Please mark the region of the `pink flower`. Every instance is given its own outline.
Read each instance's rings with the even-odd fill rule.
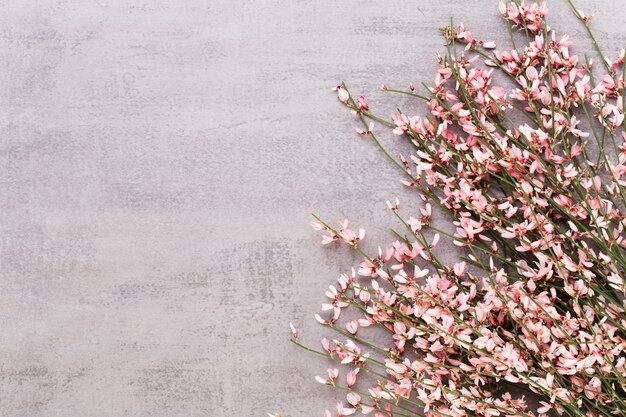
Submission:
[[[387,201],[387,205],[390,211],[396,212],[398,211],[400,207],[400,203],[398,198],[396,196],[395,201],[395,203],[393,204],[389,201]]]
[[[456,230],[455,236],[459,238],[460,242],[455,240],[454,244],[461,245],[473,242],[476,238],[480,236],[484,229],[482,222],[474,220],[468,217],[462,217],[459,222],[454,222],[458,226]]]
[[[328,379],[325,379],[319,376],[316,376],[315,379],[318,382],[322,384],[329,385],[334,385],[335,382],[338,376],[338,369],[334,368],[336,369],[328,369],[327,371],[328,375]]]
[[[328,353],[331,353],[330,345],[330,341],[326,338],[323,338],[321,341],[322,346],[324,350]]]
[[[325,245],[333,242],[338,241],[339,237],[336,235],[332,234],[330,235],[326,235],[322,236],[322,241],[321,243]]]
[[[290,328],[291,330],[292,338],[297,341],[299,337],[297,330],[295,328],[292,323],[289,323]]]
[[[359,135],[363,136],[367,136],[372,134],[374,124],[370,122],[368,125],[367,130],[364,130],[360,128],[356,127],[355,128],[356,132],[360,134]]]
[[[339,100],[345,104],[349,104],[348,103],[350,97],[348,92],[341,86],[336,86],[333,90],[337,92],[337,96]]]
[[[352,334],[356,334],[358,330],[358,322],[357,320],[353,320],[346,323],[346,329]]]
[[[359,96],[357,100],[357,104],[359,109],[362,110],[369,110],[368,104],[364,96]]]
[[[409,119],[405,116],[399,113],[392,116],[392,120],[396,127],[393,131],[393,133],[398,135],[402,135],[407,133],[409,128]]]
[[[359,229],[358,234],[348,228],[349,224],[348,220],[344,220],[340,225],[339,231],[340,235],[345,242],[351,245],[356,245],[360,241],[364,239],[366,233],[364,229]]]
[[[347,394],[347,399],[348,403],[352,405],[353,407],[357,407],[359,406],[361,402],[361,398],[359,394],[352,392],[351,392]]]
[[[593,19],[594,16],[593,15],[589,16],[586,16],[581,10],[577,9],[575,9],[574,12],[575,16],[579,19],[584,22],[587,22]]]
[[[352,387],[356,382],[356,377],[360,370],[360,368],[357,368],[351,371],[346,374],[347,385],[348,387]]]
[[[356,409],[352,408],[345,408],[342,403],[337,403],[337,405],[338,417],[342,417],[354,414],[356,411]]]
[[[544,401],[540,401],[541,407],[537,409],[537,412],[541,414],[545,414],[549,412],[553,407],[554,409],[554,404],[552,403],[548,403]]]

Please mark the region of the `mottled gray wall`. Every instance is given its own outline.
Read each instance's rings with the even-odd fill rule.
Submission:
[[[315,342],[322,330],[312,321],[325,287],[350,266],[349,251],[323,248],[308,225],[311,210],[332,221],[347,217],[370,229],[370,244],[389,237],[387,229],[393,223],[383,202],[394,195],[407,195],[374,147],[355,136],[351,118],[329,89],[343,78],[359,93],[367,93],[374,108],[386,116],[399,103],[408,111],[417,106],[379,92],[378,84],[403,85],[431,80],[434,55],[442,43],[437,28],[454,16],[465,21],[479,38],[505,40],[495,1],[476,0],[366,1],[347,0],[143,1],[27,0],[0,2],[0,415],[10,417],[71,416],[249,417],[277,411],[287,416],[318,416],[337,396],[311,378],[325,365],[287,343],[289,320],[297,324],[307,341]],[[597,38],[611,51],[625,44],[623,1],[579,1],[586,11],[597,13]],[[550,1],[552,25],[583,40],[583,32],[561,0]],[[392,148],[398,139],[382,135]]]

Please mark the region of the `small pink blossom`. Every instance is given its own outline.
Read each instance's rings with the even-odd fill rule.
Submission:
[[[356,409],[352,408],[347,408],[343,406],[343,403],[338,403],[337,405],[338,417],[342,417],[354,414],[356,411]]]
[[[357,368],[347,373],[346,376],[347,385],[348,387],[352,387],[356,382],[356,377],[360,370],[360,368]]]
[[[345,104],[348,104],[348,101],[350,97],[348,91],[347,93],[346,89],[341,86],[336,86],[333,90],[337,92],[337,98]]]
[[[369,110],[369,107],[367,102],[364,96],[359,96],[357,100],[357,103],[359,110]]]
[[[353,320],[346,323],[346,330],[352,334],[356,334],[358,330],[358,322],[357,320]]]
[[[367,130],[363,130],[363,129],[356,127],[355,128],[356,132],[360,135],[363,136],[367,136],[372,134],[373,130],[373,123],[369,122],[368,125]]]
[[[298,333],[296,329],[293,325],[294,324],[290,323],[289,324],[291,330],[292,338],[297,341],[299,338],[299,337]]]

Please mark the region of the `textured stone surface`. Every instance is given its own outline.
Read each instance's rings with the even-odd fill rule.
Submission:
[[[383,202],[396,195],[407,195],[375,148],[355,137],[350,117],[334,98],[329,88],[344,78],[356,92],[365,93],[380,114],[389,114],[397,104],[409,112],[419,106],[379,92],[378,84],[403,85],[430,80],[441,38],[436,29],[452,16],[465,21],[479,38],[505,40],[504,24],[498,19],[496,2],[437,0],[375,2],[283,0],[136,1],[32,0],[0,3],[0,326],[0,415],[14,417],[88,416],[215,417],[264,416],[266,412],[280,412],[287,416],[316,416],[335,401],[336,394],[312,381],[325,365],[287,343],[289,320],[297,324],[307,341],[314,342],[322,330],[312,321],[325,287],[352,264],[349,251],[323,248],[308,225],[311,210],[332,221],[347,217],[370,229],[369,242],[390,238],[387,228],[393,224]],[[579,2],[587,13],[597,12],[597,39],[611,52],[626,43],[622,0]],[[563,1],[552,1],[551,25],[584,40],[582,28],[572,18]],[[394,149],[398,140],[381,136]]]

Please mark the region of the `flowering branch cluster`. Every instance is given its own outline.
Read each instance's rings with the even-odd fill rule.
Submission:
[[[294,328],[292,342],[349,367],[344,379],[334,367],[317,381],[347,391],[346,402],[336,405],[339,417],[360,412],[378,417],[397,416],[546,416],[552,413],[569,416],[595,416],[626,415],[626,288],[623,275],[626,270],[626,128],[624,124],[624,49],[615,60],[604,59],[605,75],[595,80],[592,62],[571,54],[568,36],[560,37],[546,24],[546,4],[512,2],[500,5],[501,14],[511,26],[512,50],[495,50],[495,43],[476,40],[463,24],[442,28],[448,52],[438,58],[438,71],[426,95],[417,94],[413,85],[407,91],[384,88],[425,101],[431,111],[423,118],[398,111],[389,121],[373,114],[364,96],[355,98],[344,84],[335,88],[339,100],[352,110],[362,124],[356,131],[379,147],[399,170],[403,184],[416,190],[424,204],[417,214],[402,215],[398,199],[387,206],[403,227],[396,240],[373,256],[360,247],[366,231],[353,231],[346,220],[335,228],[318,218],[313,226],[324,234],[322,243],[345,242],[363,257],[356,273],[342,275],[326,294],[329,300],[316,320],[338,333],[336,340],[323,339],[320,351],[302,345]],[[388,127],[414,147],[410,154],[396,159],[382,147],[374,132],[374,121]],[[450,266],[437,255],[440,239],[447,239],[467,252],[465,257]],[[364,327],[380,327],[389,337],[389,346],[378,346],[361,334]],[[456,228],[449,233],[430,224],[433,213],[447,214]],[[523,388],[542,399],[538,410],[531,409],[525,398],[512,394]],[[357,377],[368,374],[377,381],[370,389],[358,389]],[[342,324],[338,321],[345,308],[360,312],[360,318]],[[495,85],[494,70],[508,77],[515,88]],[[589,31],[590,19],[570,3],[574,12]],[[515,47],[515,32],[527,37],[523,47]]]

